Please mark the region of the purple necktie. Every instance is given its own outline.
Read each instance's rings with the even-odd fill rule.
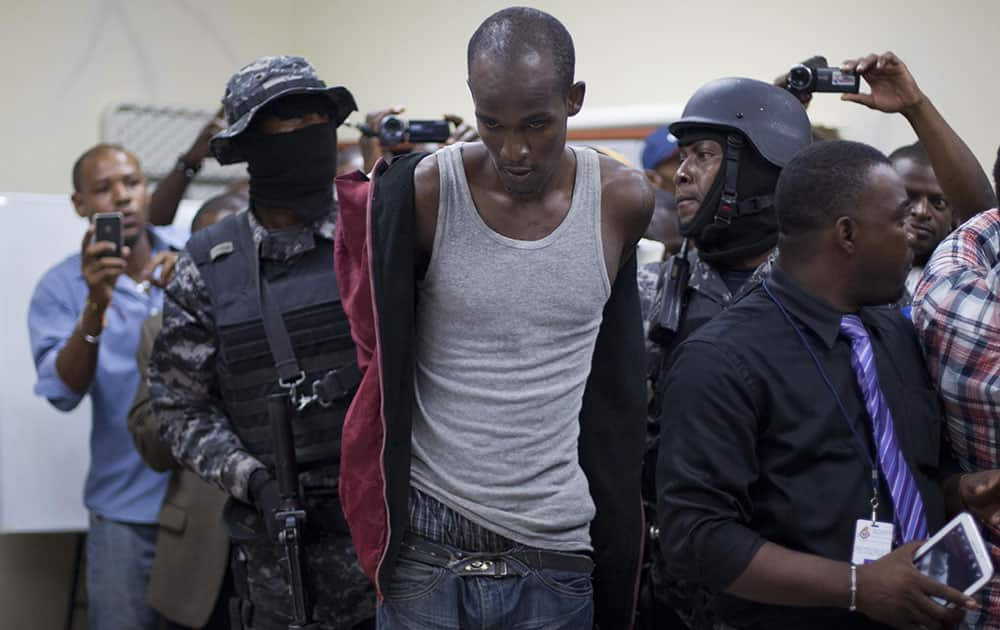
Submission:
[[[860,318],[856,315],[844,315],[839,328],[851,341],[852,349],[851,362],[864,397],[866,407],[872,419],[880,467],[891,492],[897,524],[900,528],[903,543],[927,538],[927,529],[922,500],[917,486],[900,449],[895,435],[893,419],[879,384],[870,338]]]

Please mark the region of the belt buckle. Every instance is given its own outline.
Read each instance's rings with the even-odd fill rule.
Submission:
[[[462,559],[461,570],[462,575],[475,576],[487,576],[497,578],[503,578],[510,574],[508,570],[507,561],[503,559],[489,559],[478,558],[474,559]]]

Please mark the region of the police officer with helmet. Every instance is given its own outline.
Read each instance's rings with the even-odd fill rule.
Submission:
[[[648,436],[643,475],[644,500],[647,510],[646,523],[656,524],[655,473],[660,417],[670,413],[670,401],[661,400],[663,380],[669,368],[671,352],[681,341],[756,286],[769,273],[779,236],[773,195],[781,170],[811,139],[810,121],[801,103],[785,90],[749,78],[726,78],[710,82],[695,92],[686,105],[682,117],[670,125],[670,132],[678,139],[681,161],[675,175],[677,207],[684,244],[680,252],[666,261],[649,264],[639,272],[640,295],[648,332],[649,377],[653,394],[649,409]],[[692,627],[711,627],[706,607],[698,604],[705,596],[671,580],[654,541],[658,531],[651,526],[652,550],[645,566],[639,611],[640,627],[662,627],[671,607]]]
[[[262,57],[242,69],[229,80],[223,102],[229,128],[211,139],[213,152],[221,164],[246,162],[250,180],[250,208],[194,235],[180,256],[165,300],[163,330],[156,343],[149,372],[151,398],[161,421],[163,438],[181,463],[231,495],[224,518],[233,541],[232,563],[238,597],[230,608],[240,627],[261,630],[300,628],[331,630],[374,627],[374,589],[359,567],[338,498],[339,450],[343,419],[360,378],[355,349],[334,274],[336,129],[357,106],[346,87],[328,87],[302,57]]]

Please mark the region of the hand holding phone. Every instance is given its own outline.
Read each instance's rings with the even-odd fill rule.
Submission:
[[[959,591],[920,573],[913,563],[914,556],[922,542],[916,541],[904,545],[877,560],[856,566],[856,601],[857,609],[871,619],[896,628],[932,627],[955,627],[964,617],[967,610],[975,609],[975,602]],[[954,605],[950,608],[936,602],[935,597]]]
[[[98,213],[94,215],[94,238],[95,242],[111,242],[116,247],[109,255],[120,258],[122,257],[123,241],[123,215],[117,211],[110,213]]]
[[[973,595],[990,580],[994,572],[994,568],[985,544],[972,516],[968,513],[962,513],[957,516],[925,543],[916,553],[913,562],[920,572],[967,595]],[[945,602],[937,600],[941,605]]]
[[[103,311],[110,302],[115,284],[119,275],[125,271],[126,262],[123,257],[129,252],[122,242],[121,213],[95,214],[93,223],[85,234],[81,247],[81,270],[89,290],[88,300],[92,307]],[[117,218],[103,218],[98,226],[98,218],[116,214]]]

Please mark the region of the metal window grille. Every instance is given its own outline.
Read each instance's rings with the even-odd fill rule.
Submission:
[[[121,144],[138,157],[147,177],[154,182],[162,180],[175,167],[178,157],[190,147],[201,130],[215,114],[214,110],[126,103],[119,103],[110,107],[103,118],[100,132],[101,142]],[[205,198],[222,191],[226,187],[246,179],[246,164],[221,166],[210,156],[204,163],[201,171],[191,185],[186,196],[190,198]]]

